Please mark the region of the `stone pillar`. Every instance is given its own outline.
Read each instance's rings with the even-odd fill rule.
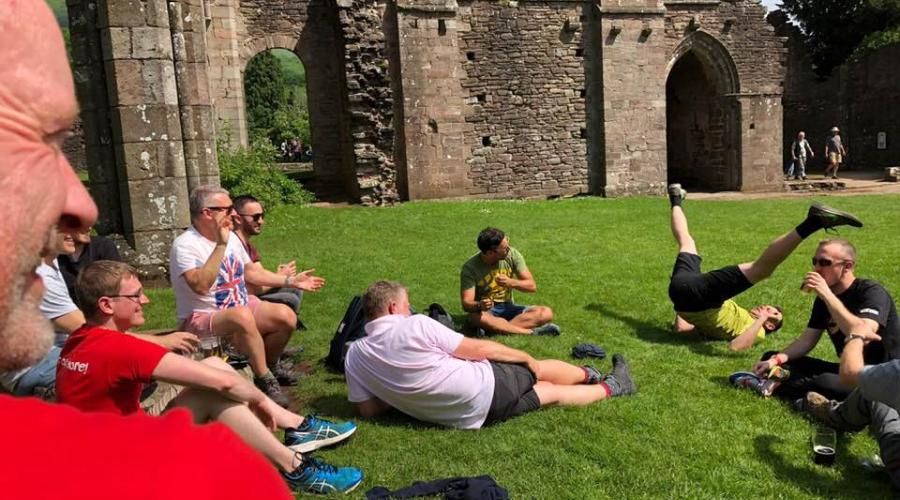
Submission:
[[[393,98],[388,65],[388,52],[382,20],[385,8],[375,0],[337,0],[339,23],[344,45],[344,81],[349,97],[350,130],[353,150],[352,160],[345,165],[345,180],[347,193],[364,204],[383,204],[398,201],[394,155]]]
[[[110,122],[110,108],[108,100],[103,50],[100,33],[97,29],[98,23],[97,0],[69,0],[67,4],[69,12],[74,81],[80,107],[85,149],[85,160],[90,179],[90,192],[99,208],[100,217],[95,227],[100,234],[122,233],[124,228],[119,192],[119,177],[116,166]]]
[[[165,0],[97,0],[99,30],[105,67],[109,108],[124,235],[136,252],[135,263],[152,274],[163,272],[168,260],[169,245],[178,231],[189,225],[184,153],[168,8]]]
[[[780,94],[755,94],[745,93],[738,96],[741,113],[741,140],[740,149],[742,157],[741,162],[741,191],[756,191],[771,190],[772,186],[782,183],[783,175],[781,140],[782,135],[783,113]]]
[[[394,76],[402,81],[402,115],[404,138],[406,164],[398,166],[402,194],[407,200],[466,196],[471,186],[466,161],[469,157],[464,138],[474,129],[471,124],[466,123],[466,95],[460,82],[467,76],[461,65],[458,32],[460,21],[456,18],[458,6],[456,0],[399,0],[397,4],[398,46],[398,59]]]
[[[601,90],[593,95],[602,95],[602,101],[596,103],[592,98],[592,106],[603,106],[602,133],[604,151],[602,155],[592,154],[593,158],[602,157],[602,162],[592,173],[592,191],[605,196],[618,196],[662,193],[666,185],[666,76],[667,52],[664,31],[665,10],[662,0],[603,0],[601,4],[600,31],[590,38],[594,45],[591,50],[599,55],[602,66]]]
[[[187,185],[189,191],[200,185],[219,185],[219,179],[216,155],[212,108],[209,89],[205,36],[205,17],[203,0],[169,1],[169,18],[171,29],[175,74],[181,123]]]
[[[240,47],[238,42],[240,34],[238,20],[239,0],[207,0],[207,13],[210,22],[206,28],[206,38],[207,60],[209,67],[208,77],[216,129],[219,137],[229,140],[232,145],[248,145],[248,135],[243,83],[243,78]]]

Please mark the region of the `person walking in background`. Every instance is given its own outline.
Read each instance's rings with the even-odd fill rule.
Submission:
[[[839,128],[835,126],[831,128],[831,135],[826,141],[825,154],[829,163],[825,170],[825,178],[827,179],[830,174],[833,179],[838,179],[837,174],[839,167],[847,153],[842,144],[841,138],[839,134]]]
[[[791,147],[792,163],[787,173],[788,180],[792,177],[796,180],[806,180],[806,174],[805,172],[807,160],[807,152],[810,158],[814,158],[814,153],[811,147],[805,137],[805,132],[800,131],[797,136]]]

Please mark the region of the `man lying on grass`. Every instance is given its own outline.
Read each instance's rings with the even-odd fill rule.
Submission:
[[[336,424],[310,416],[305,418],[282,408],[218,357],[208,358],[201,362],[170,352],[163,347],[122,333],[145,322],[142,307],[149,302],[134,269],[124,263],[98,260],[85,268],[78,277],[76,289],[87,323],[70,335],[60,355],[57,371],[57,394],[59,402],[71,405],[83,411],[109,412],[126,415],[142,412],[139,401],[143,384],[156,380],[186,386],[166,409],[183,408],[188,410],[195,423],[215,421],[223,423],[277,466],[286,482],[295,490],[315,493],[348,492],[362,482],[363,472],[353,467],[337,468],[302,454],[348,438],[357,429],[353,423]],[[285,430],[285,443],[281,443],[270,433],[277,427]]]
[[[363,307],[370,321],[365,327],[367,336],[352,343],[347,353],[345,366],[349,397],[363,417],[368,418],[393,408],[422,421],[458,428],[474,429],[550,405],[585,405],[610,397],[629,395],[637,392],[625,359],[619,354],[613,355],[613,372],[604,376],[591,366],[579,367],[559,360],[537,360],[527,353],[490,341],[467,338],[424,315],[411,315],[407,290],[397,282],[379,281],[369,287],[363,299]]]
[[[680,184],[672,184],[667,188],[671,206],[671,230],[679,247],[668,291],[676,312],[675,329],[677,333],[697,333],[710,338],[729,340],[732,351],[750,348],[756,340],[776,331],[783,325],[783,315],[780,306],[760,305],[748,311],[731,299],[770,276],[781,263],[796,249],[803,240],[818,230],[843,225],[861,227],[862,223],[852,215],[818,204],[811,205],[805,219],[795,228],[772,241],[759,257],[752,261],[726,267],[705,273],[701,272],[701,259],[695,242],[689,231],[687,219],[682,207],[686,194]]]

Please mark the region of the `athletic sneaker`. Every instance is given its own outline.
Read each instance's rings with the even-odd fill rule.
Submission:
[[[740,371],[732,374],[729,378],[730,383],[737,388],[742,389],[750,389],[762,395],[762,392],[766,379],[762,378],[751,372]]]
[[[609,390],[609,396],[614,397],[632,395],[638,392],[637,388],[631,377],[630,369],[624,357],[620,354],[614,354],[612,357],[613,370],[600,381],[605,384]]]
[[[305,457],[303,462],[291,472],[282,471],[281,475],[292,489],[301,492],[322,494],[341,493],[348,493],[354,490],[363,480],[363,472],[355,467],[342,467],[338,468],[313,457]]]
[[[307,415],[300,427],[285,429],[284,444],[293,450],[304,453],[337,443],[347,438],[354,433],[358,426],[351,422],[336,423],[319,418],[314,415]]]
[[[668,184],[667,193],[670,199],[678,199],[682,201],[687,198],[687,192],[682,187],[680,183]]]
[[[806,393],[805,398],[803,398],[801,406],[804,413],[812,419],[821,423],[829,423],[831,411],[833,407],[832,401],[817,392],[810,391]]]
[[[270,372],[261,377],[254,377],[254,384],[264,393],[277,404],[285,408],[287,408],[289,404],[289,400],[281,390],[279,383],[275,376]]]
[[[853,215],[818,203],[810,206],[807,217],[816,221],[823,229],[827,229],[843,225],[849,225],[855,227],[862,227],[863,223]]]
[[[560,327],[553,323],[548,323],[544,325],[533,329],[532,330],[533,335],[544,336],[560,336]]]

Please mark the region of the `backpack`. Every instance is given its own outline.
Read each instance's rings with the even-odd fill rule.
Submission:
[[[345,370],[345,361],[347,350],[352,342],[366,336],[364,327],[366,323],[366,318],[363,309],[363,302],[361,296],[354,296],[349,305],[331,340],[329,353],[325,359],[325,365],[336,371],[343,373]]]
[[[452,316],[439,304],[433,303],[428,306],[426,313],[427,316],[437,321],[446,327],[455,331],[456,329]]]

